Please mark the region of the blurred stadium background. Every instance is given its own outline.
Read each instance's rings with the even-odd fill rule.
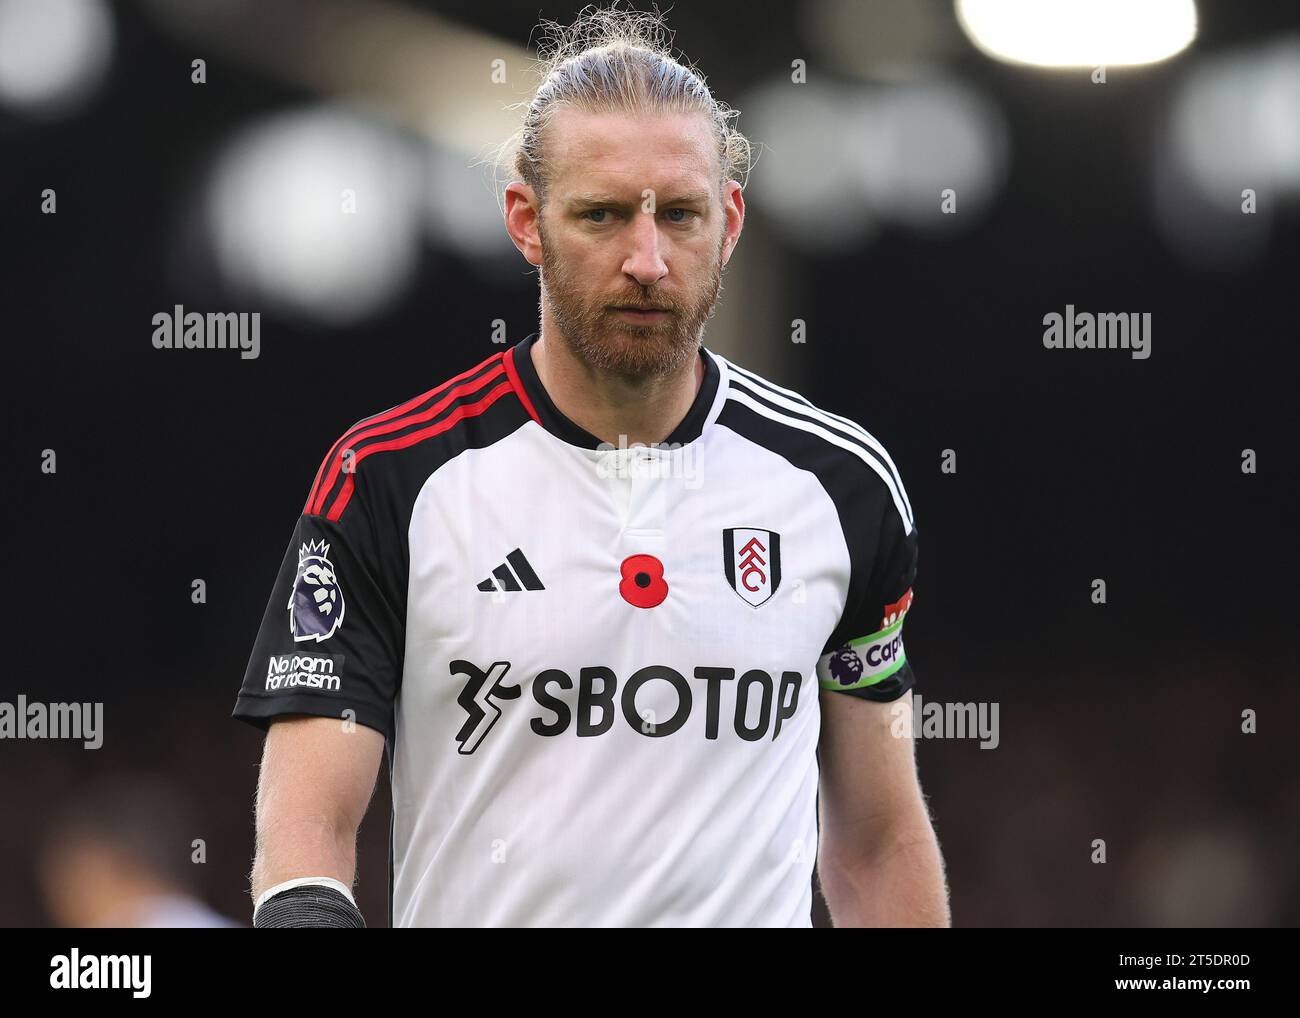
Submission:
[[[1297,274],[1300,227],[1300,13],[1294,4],[1098,3],[1064,36],[1014,0],[807,0],[776,4],[680,3],[667,12],[676,40],[762,150],[747,187],[748,223],[706,343],[868,427],[893,452],[917,511],[922,557],[908,644],[926,700],[998,702],[1000,747],[982,751],[975,740],[922,741],[918,758],[948,866],[956,925],[1296,925],[1300,920],[1297,648]],[[515,125],[509,104],[526,96],[537,16],[569,22],[575,4],[412,0],[0,0],[0,173],[7,433],[17,495],[3,533],[9,656],[0,700],[103,701],[104,747],[45,741],[0,742],[0,925],[29,926],[96,921],[73,889],[113,881],[142,893],[187,894],[244,923],[260,734],[228,718],[277,565],[322,452],[345,427],[489,356],[498,320],[512,342],[536,329],[537,280],[506,238],[485,158]],[[154,350],[151,317],[174,307],[262,312],[261,356]],[[1086,311],[1151,312],[1153,354],[1044,350],[1042,317],[1069,304]],[[360,903],[371,926],[385,923],[388,797],[385,774],[360,837]],[[338,215],[342,189],[357,190],[358,215]],[[1089,602],[1093,578],[1107,579],[1108,604]],[[939,214],[942,189],[954,189],[959,213]],[[57,450],[57,474],[39,472],[42,449]],[[1092,839],[1106,839],[1108,863],[1091,864]],[[940,472],[942,450],[957,450],[957,474]],[[1259,473],[1242,474],[1244,448],[1257,450]],[[1258,712],[1258,734],[1240,732],[1245,709]],[[193,579],[205,579],[207,603],[191,603]],[[1241,214],[1245,188],[1257,193],[1257,212]],[[56,191],[57,213],[42,213],[43,190]],[[793,320],[806,322],[807,342],[791,343]],[[1121,31],[1103,19],[1128,7]]]

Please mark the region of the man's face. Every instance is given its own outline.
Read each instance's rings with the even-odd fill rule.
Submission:
[[[618,114],[589,114],[566,108],[555,116],[546,139],[552,167],[549,193],[540,220],[543,301],[572,350],[588,365],[632,380],[673,373],[697,353],[703,329],[720,293],[726,223],[719,195],[716,145],[703,114],[634,118]],[[649,314],[628,313],[628,308],[657,309]]]

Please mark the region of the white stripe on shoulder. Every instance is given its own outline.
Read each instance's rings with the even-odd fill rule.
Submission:
[[[713,403],[706,417],[705,423],[706,427],[715,423],[725,404],[729,385],[729,364],[725,359],[706,348],[702,348],[707,355],[717,366],[719,373],[719,384]]]
[[[910,510],[901,494],[900,488],[884,465],[860,446],[850,441],[839,432],[802,418],[788,416],[777,411],[753,398],[742,388],[733,384],[729,389],[728,398],[742,404],[762,416],[795,429],[819,436],[826,441],[855,455],[879,476],[889,490],[895,506],[903,522],[905,534],[911,534],[913,527],[913,522]]]
[[[865,443],[882,458],[888,469],[906,510],[904,517],[908,522],[912,522],[913,512],[900,473],[886,450],[878,440],[854,421],[821,409],[796,392],[786,389],[730,362],[728,366],[737,380],[749,381],[757,387],[764,397],[790,410],[812,416],[833,431],[854,436]]]

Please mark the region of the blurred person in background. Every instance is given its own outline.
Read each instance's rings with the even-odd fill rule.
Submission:
[[[38,875],[47,910],[55,925],[67,928],[156,928],[234,927],[240,925],[207,907],[194,893],[193,866],[202,859],[201,823],[188,796],[172,782],[158,776],[119,774],[93,780],[65,799],[48,826],[38,857]]]

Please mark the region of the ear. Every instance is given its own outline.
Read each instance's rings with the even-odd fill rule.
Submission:
[[[529,263],[535,266],[542,266],[542,246],[538,222],[541,206],[533,187],[522,182],[516,181],[507,185],[505,192],[505,225],[510,238]]]
[[[738,181],[732,180],[724,184],[722,196],[723,211],[726,219],[723,242],[723,265],[728,262],[738,243],[744,222],[745,209],[742,185]]]

